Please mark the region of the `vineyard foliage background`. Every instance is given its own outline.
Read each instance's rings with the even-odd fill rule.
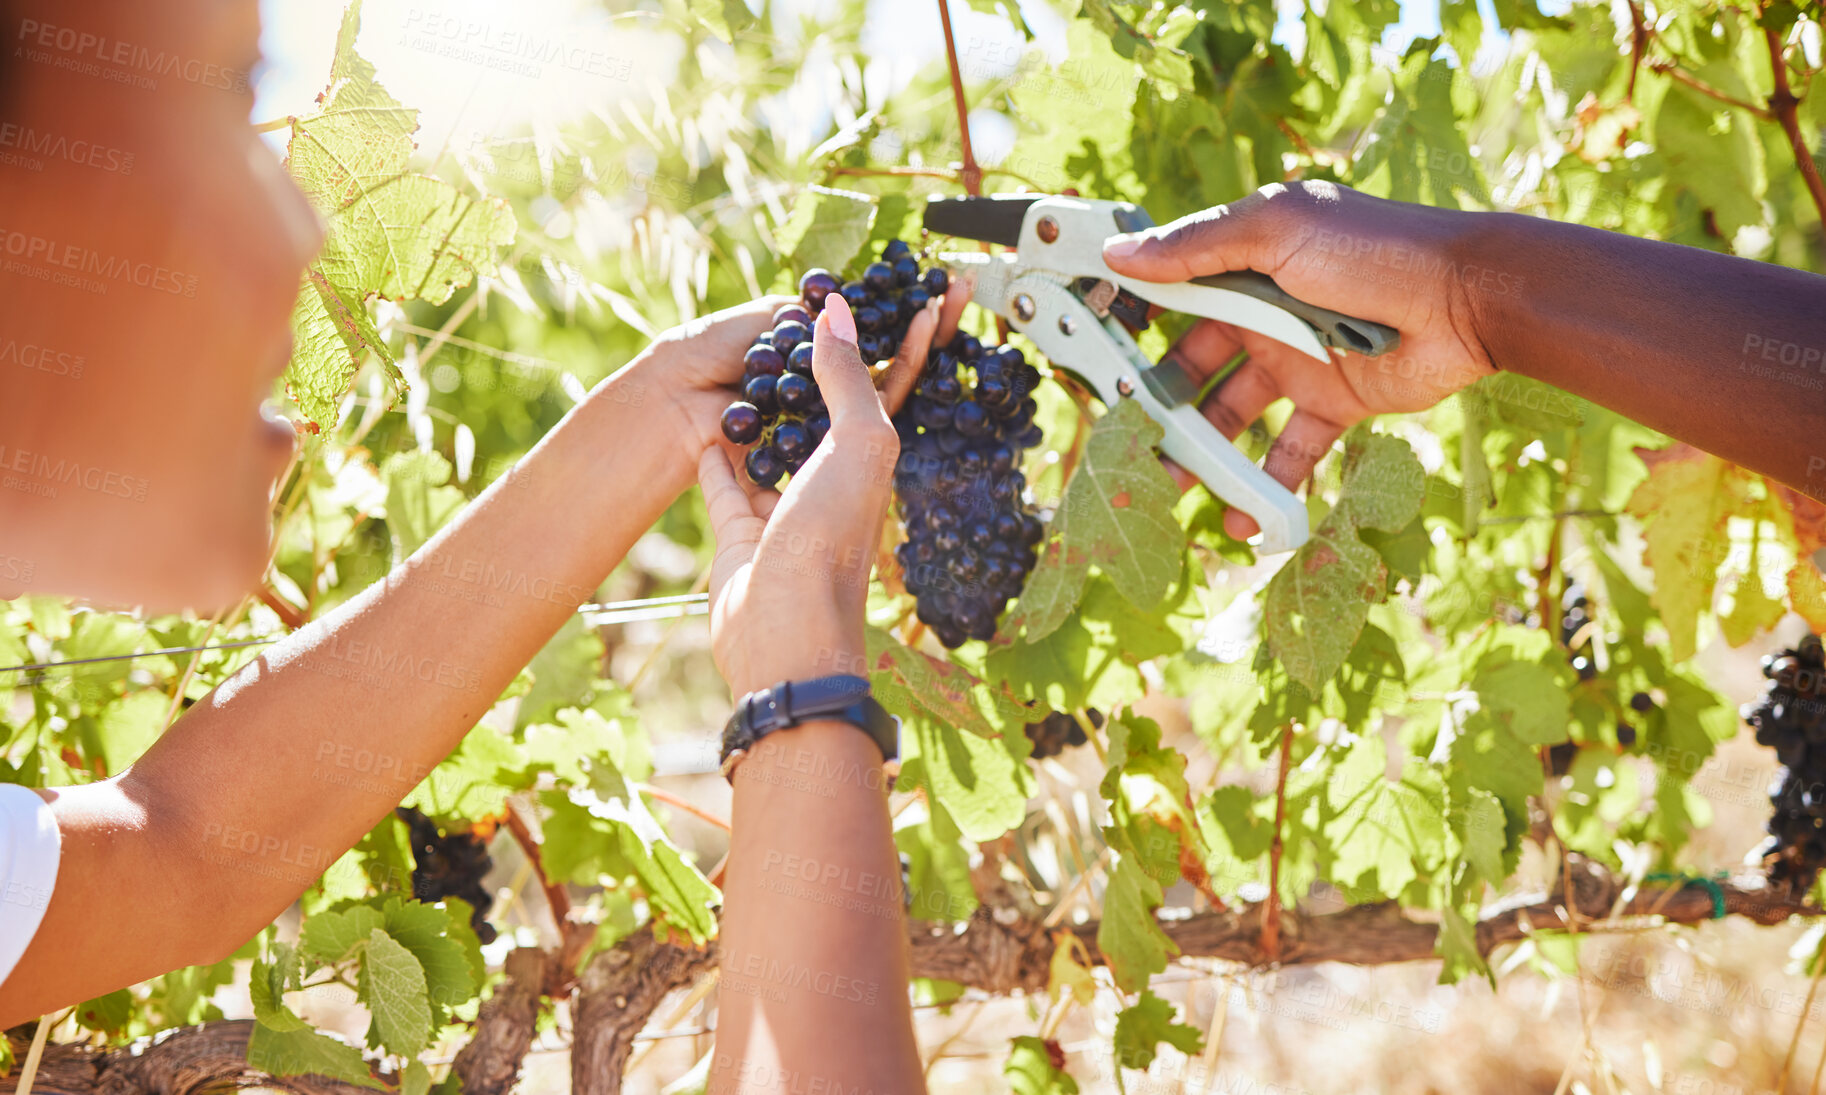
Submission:
[[[1061,541],[994,643],[947,654],[914,630],[888,554],[871,606],[877,690],[906,719],[907,763],[894,800],[915,918],[962,922],[985,902],[1055,925],[1097,920],[1093,948],[1064,944],[1008,1066],[1017,1091],[1074,1090],[1043,1052],[1071,1008],[1114,999],[1113,1054],[1130,1069],[1202,1055],[1209,1032],[1149,986],[1177,955],[1154,913],[1230,906],[1254,914],[1388,902],[1437,918],[1441,981],[1494,978],[1473,937],[1481,906],[1552,883],[1566,851],[1632,880],[1740,869],[1738,859],[1686,854],[1712,810],[1688,783],[1739,722],[1692,659],[1709,642],[1762,649],[1826,622],[1826,588],[1812,560],[1826,533],[1818,505],[1555,389],[1503,374],[1430,411],[1359,426],[1322,464],[1307,497],[1316,538],[1277,571],[1222,534],[1217,506],[1200,490],[1181,498],[1132,437],[1145,428],[1126,408],[1103,419],[1056,384],[1038,393],[1050,451],[1026,468],[1035,501],[1104,517],[1052,525]],[[415,146],[416,114],[363,57],[360,8],[348,12],[323,100],[280,126],[292,173],[330,221],[329,243],[301,286],[286,396],[312,429],[274,504],[278,545],[265,590],[215,619],[140,617],[35,597],[4,606],[0,665],[139,656],[0,675],[0,778],[41,787],[117,774],[186,706],[256,655],[258,647],[150,653],[282,636],[377,581],[525,453],[579,397],[667,327],[788,284],[807,265],[847,266],[889,237],[914,239],[924,195],[960,192],[958,129],[943,61],[912,68],[877,47],[861,3],[750,11],[734,0],[665,0],[602,22],[630,57],[663,44],[675,71],[596,57],[615,93],[529,131],[465,134]],[[959,55],[989,192],[1027,187],[1135,200],[1163,221],[1285,179],[1334,179],[1374,194],[1458,208],[1515,210],[1820,270],[1820,209],[1796,157],[1821,150],[1821,26],[1808,5],[1580,3],[1548,15],[1527,2],[1443,0],[1440,34],[1395,53],[1374,45],[1400,13],[1391,1],[1048,6],[973,0],[960,17]],[[86,1004],[59,1022],[56,1040],[122,1041],[223,1016],[218,991],[242,979],[257,1022],[247,1054],[254,1066],[421,1092],[440,1080],[513,944],[553,946],[556,928],[538,907],[555,888],[592,929],[576,964],[641,932],[700,942],[714,936],[719,832],[650,794],[676,772],[703,772],[728,701],[690,623],[605,623],[586,613],[565,628],[458,750],[406,798],[445,826],[495,833],[500,941],[482,948],[463,908],[411,901],[405,823],[391,818],[327,870],[292,913],[225,963],[178,972]],[[712,552],[699,500],[682,500],[598,594],[602,602],[693,592]],[[1031,762],[1021,724],[1046,710],[1110,713],[1086,760]],[[365,1048],[313,1029],[308,986],[344,984],[372,1016]],[[1543,928],[1513,963],[1553,978],[1577,968],[1578,939]],[[1575,642],[1598,672],[1582,682],[1559,630],[1563,597],[1582,588],[1596,624]],[[1131,528],[1185,530],[1153,555],[1114,550]],[[1420,380],[1397,353],[1372,375],[1393,392]],[[1185,721],[1202,749],[1169,739],[1144,711]],[[542,879],[508,832],[518,825],[542,849]],[[1804,399],[1821,391],[1819,374],[1781,364]],[[1156,357],[1177,329],[1170,317],[1142,340]],[[926,981],[920,998],[944,1003],[965,988]],[[542,1018],[542,1038],[563,1039],[563,1007]],[[1097,484],[1119,482],[1131,497],[1112,509]],[[1259,425],[1240,442],[1260,458],[1269,434]]]

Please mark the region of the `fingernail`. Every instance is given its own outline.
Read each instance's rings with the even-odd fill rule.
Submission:
[[[1126,258],[1138,253],[1145,241],[1144,235],[1136,234],[1125,234],[1111,237],[1104,243],[1103,252],[1105,258]]]
[[[838,294],[834,293],[827,297],[822,314],[832,335],[838,339],[854,345],[858,340],[854,318],[846,301]]]

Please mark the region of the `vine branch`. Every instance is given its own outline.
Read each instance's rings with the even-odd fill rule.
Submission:
[[[947,0],[937,0],[943,33],[955,108],[958,116],[962,163],[960,177],[967,194],[978,197],[981,193],[982,171],[974,157],[968,120],[968,107],[953,35]]]
[[[1283,729],[1276,792],[1276,808],[1273,837],[1270,848],[1270,870],[1269,891],[1265,901],[1261,927],[1261,949],[1270,961],[1278,960],[1281,953],[1281,910],[1278,885],[1283,846],[1283,833],[1285,814],[1286,786],[1289,773],[1291,748],[1294,727],[1291,723]]]
[[[1727,105],[1743,110],[1766,122],[1774,119],[1766,107],[1731,96],[1694,75],[1672,60],[1661,59],[1649,62],[1650,68],[1700,93]]]
[[[1800,131],[1798,120],[1799,97],[1793,92],[1788,78],[1782,44],[1776,30],[1765,28],[1764,35],[1770,54],[1773,84],[1766,117],[1773,117],[1787,137],[1798,166],[1823,225],[1826,226],[1826,182],[1822,181],[1820,171]]]

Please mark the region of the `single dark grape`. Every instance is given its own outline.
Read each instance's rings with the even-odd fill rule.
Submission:
[[[764,416],[771,416],[777,413],[778,409],[776,394],[777,377],[769,374],[755,376],[747,381],[743,389],[744,400],[753,406]]]
[[[786,463],[800,461],[809,456],[813,448],[813,442],[809,433],[803,425],[795,422],[787,421],[779,424],[774,430],[772,445],[774,452]]]
[[[819,398],[818,389],[814,381],[797,373],[789,373],[777,379],[775,394],[779,406],[784,412],[799,413],[807,411]]]
[[[776,310],[773,321],[775,327],[787,322],[795,322],[810,327],[813,321],[811,313],[801,304],[789,303]]]
[[[774,451],[771,446],[759,446],[748,451],[745,461],[745,469],[750,479],[757,485],[764,488],[773,487],[786,472],[786,464]]]
[[[840,289],[841,284],[836,277],[826,270],[814,268],[802,275],[799,282],[799,291],[802,300],[811,311],[815,312],[822,309],[825,298],[829,293]]]
[[[957,405],[952,412],[954,427],[958,434],[965,438],[979,438],[987,435],[992,429],[988,413],[979,405],[973,402],[964,402]]]
[[[828,434],[831,424],[831,420],[827,411],[820,410],[806,417],[804,424],[812,439],[814,446],[818,443]]]
[[[785,359],[781,353],[770,345],[754,345],[744,355],[744,376],[751,378],[764,375],[778,376],[785,370]]]
[[[953,339],[950,349],[952,354],[958,359],[965,362],[972,362],[977,360],[982,356],[983,347],[979,339],[973,336],[965,333],[961,333]]]
[[[811,329],[805,324],[793,320],[776,326],[773,331],[773,347],[783,355],[789,355],[795,347],[812,339]]]
[[[795,346],[787,358],[785,367],[786,371],[806,377],[813,377],[813,366],[814,348],[812,343],[808,341]]]
[[[721,418],[721,428],[726,439],[735,444],[742,445],[753,444],[761,435],[763,424],[761,414],[754,405],[746,402],[736,402],[727,407]]]
[[[947,404],[955,403],[962,396],[962,386],[955,376],[940,375],[932,378],[925,384],[927,395],[937,402]]]
[[[881,260],[891,264],[912,254],[910,246],[904,241],[900,239],[890,239],[883,247],[881,254]]]
[[[858,330],[866,333],[873,334],[880,331],[888,322],[888,316],[878,307],[873,304],[868,304],[857,310],[854,316]]]
[[[915,315],[929,303],[931,296],[923,286],[916,284],[904,291],[900,298],[900,309],[902,316],[909,319]]]
[[[861,281],[853,281],[842,284],[841,294],[849,306],[855,311],[871,304],[874,299],[874,294]]]
[[[865,268],[861,282],[874,294],[885,294],[895,286],[895,270],[890,264],[883,262],[873,262]]]

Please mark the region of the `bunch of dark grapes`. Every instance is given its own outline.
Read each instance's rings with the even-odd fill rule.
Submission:
[[[1042,759],[1058,755],[1068,746],[1082,746],[1088,742],[1088,737],[1080,722],[1069,713],[1054,711],[1038,722],[1026,724],[1024,728],[1026,735],[1032,743],[1032,759]],[[1104,720],[1100,712],[1089,708],[1086,713],[1093,726],[1101,728]]]
[[[472,905],[471,925],[480,941],[487,944],[496,938],[496,930],[484,919],[494,899],[481,882],[493,865],[485,841],[471,832],[459,831],[445,835],[433,821],[415,809],[401,806],[395,813],[407,823],[415,864],[412,876],[414,898],[432,903],[447,897],[459,898]]]
[[[1799,892],[1809,889],[1826,860],[1826,661],[1819,636],[1810,636],[1797,647],[1763,659],[1763,674],[1770,682],[1763,697],[1743,714],[1758,743],[1772,748],[1784,768],[1771,792],[1772,816],[1766,828],[1771,838],[1765,849],[1766,872],[1771,883]]]
[[[858,331],[858,348],[867,364],[894,358],[914,316],[948,287],[948,274],[940,267],[922,270],[906,242],[894,239],[884,247],[880,261],[869,264],[860,280],[845,283],[824,269],[805,272],[799,281],[800,301],[777,309],[772,329],[760,335],[745,353],[741,400],[731,404],[720,419],[724,436],[734,444],[751,446],[745,460],[746,473],[755,484],[771,488],[784,476],[800,469],[830,428],[830,419],[813,375],[812,363],[815,321],[830,293],[839,293],[851,307]]]
[[[1593,680],[1598,675],[1593,644],[1588,626],[1593,619],[1591,606],[1581,583],[1570,583],[1562,596],[1561,644],[1568,652],[1573,667],[1581,682]],[[1553,775],[1565,775],[1570,769],[1581,743],[1570,739],[1549,747],[1549,765]],[[1616,727],[1617,743],[1623,747],[1633,746],[1637,739],[1637,731],[1630,723],[1619,720]],[[1630,699],[1630,708],[1638,714],[1646,714],[1654,710],[1654,701],[1647,693],[1637,692]]]
[[[894,421],[902,442],[895,474],[898,511],[909,539],[896,550],[905,586],[916,597],[918,617],[945,646],[955,648],[968,639],[992,639],[1006,602],[1019,595],[1025,578],[1035,564],[1044,526],[1022,503],[1025,480],[1020,468],[1023,451],[1040,443],[1043,433],[1034,420],[1036,404],[1030,395],[1041,376],[1014,346],[986,348],[975,337],[960,332],[949,345],[930,353],[917,387]]]

